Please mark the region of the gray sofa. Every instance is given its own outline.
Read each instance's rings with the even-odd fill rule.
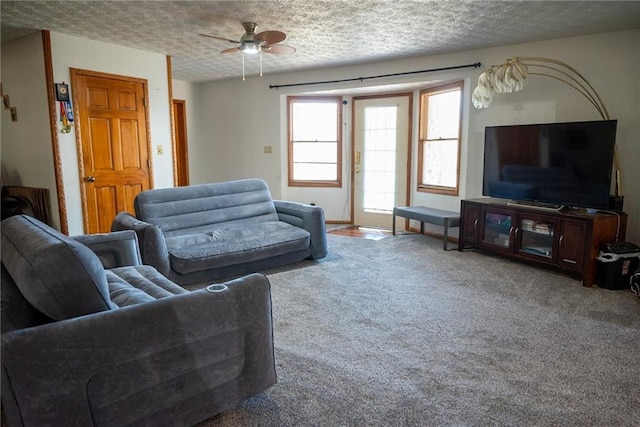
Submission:
[[[1,325],[2,402],[7,426],[77,425],[82,426],[149,425],[192,425],[233,406],[241,400],[266,390],[276,382],[273,348],[270,289],[269,282],[263,275],[255,274],[190,292],[170,281],[151,267],[139,264],[136,237],[133,231],[70,238],[31,217],[21,215],[6,219],[1,225],[2,254]]]
[[[135,200],[135,217],[124,212],[117,215],[112,224],[112,231],[135,230],[139,238],[143,262],[153,266],[164,275],[179,284],[191,284],[260,271],[299,261],[306,258],[317,259],[324,258],[328,252],[323,208],[299,203],[273,200],[266,182],[258,178],[144,191],[138,194]]]

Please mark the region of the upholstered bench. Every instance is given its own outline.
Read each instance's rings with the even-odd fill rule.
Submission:
[[[443,237],[443,249],[448,250],[447,246],[448,238],[448,231],[449,227],[458,227],[460,223],[460,215],[456,212],[437,209],[420,206],[411,206],[409,207],[394,207],[393,212],[393,220],[392,224],[393,231],[393,235],[395,235],[396,216],[400,216],[406,218],[420,221],[420,233],[424,234],[424,223],[428,223],[444,226]]]

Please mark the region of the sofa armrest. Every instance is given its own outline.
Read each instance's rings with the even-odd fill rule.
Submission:
[[[109,269],[117,267],[142,265],[136,233],[132,230],[124,230],[115,232],[72,236],[73,239],[83,244],[93,251],[97,255],[105,269]]]
[[[265,390],[276,382],[273,346],[270,288],[268,280],[262,274],[253,274],[224,284],[227,288],[219,293],[204,289],[155,301],[2,334],[2,396],[8,425],[192,425],[230,407],[241,400]]]
[[[126,212],[120,212],[114,219],[111,226],[112,231],[132,230],[136,232],[143,265],[144,264],[152,266],[166,277],[171,278],[171,270],[168,252],[163,233],[158,226],[139,220],[132,215]]]
[[[324,215],[324,210],[320,207],[310,205],[296,202],[274,200],[275,208],[280,220],[304,229],[311,234],[311,257],[314,259],[324,258],[327,253],[327,246],[326,227]]]

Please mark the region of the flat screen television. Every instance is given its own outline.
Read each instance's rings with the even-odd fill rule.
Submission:
[[[521,202],[532,202],[546,205],[608,209],[612,174],[612,167],[617,126],[617,120],[498,126],[485,127],[483,187],[483,195]]]

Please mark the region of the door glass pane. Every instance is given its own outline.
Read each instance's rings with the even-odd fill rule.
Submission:
[[[523,218],[520,223],[521,227],[522,240],[519,250],[522,252],[529,254],[548,258],[552,258],[553,239],[554,231],[554,225],[552,221],[540,221],[528,218]]]
[[[364,173],[363,180],[363,207],[365,212],[392,213],[395,202],[396,174],[397,106],[377,106],[375,107],[366,107],[364,111],[364,138],[363,169]]]
[[[510,229],[511,229],[512,219],[510,215],[495,213],[485,213],[484,220],[484,230],[483,241],[490,244],[505,247],[505,248],[510,246],[510,238],[511,234]]]

